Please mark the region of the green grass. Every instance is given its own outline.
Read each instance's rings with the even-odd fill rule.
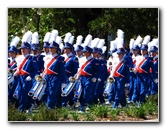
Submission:
[[[10,104],[8,106],[8,121],[26,121],[27,120],[27,116],[29,116],[24,112],[20,112],[16,109],[14,105]]]
[[[125,108],[122,108],[112,109],[110,105],[106,105],[104,106],[97,104],[99,105],[96,105],[90,106],[90,111],[82,113],[83,114],[78,114],[77,110],[72,110],[68,108],[58,108],[60,109],[55,108],[51,110],[46,109],[45,105],[41,104],[34,113],[30,114],[26,114],[25,112],[18,112],[18,111],[13,105],[9,104],[8,109],[8,121],[96,121],[100,120],[107,119],[111,121],[118,121],[119,117],[125,117],[145,119],[145,120],[149,118],[148,115],[153,116],[154,114],[157,118],[158,116],[158,95],[154,95],[156,96],[150,96],[146,99],[146,103],[145,103],[138,107],[138,105],[130,106],[127,105]]]

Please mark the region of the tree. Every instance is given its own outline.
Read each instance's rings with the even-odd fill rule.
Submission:
[[[93,37],[93,38],[97,37],[106,39],[108,34],[111,33],[114,39],[116,36],[117,29],[121,29],[124,31],[126,44],[132,38],[136,38],[138,34],[143,37],[148,34],[152,37],[158,37],[158,8],[8,8],[8,42],[10,42],[11,38],[16,35],[22,38],[23,34],[28,30],[30,30],[33,32],[37,31],[39,34],[39,41],[42,43],[45,33],[54,29],[58,30],[60,36],[64,36],[65,33],[70,32],[75,36],[81,35],[85,36],[90,33]]]

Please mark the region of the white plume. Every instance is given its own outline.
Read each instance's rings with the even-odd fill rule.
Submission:
[[[69,32],[65,34],[64,43],[69,42],[70,41],[70,37],[73,35]]]
[[[73,44],[74,38],[74,36],[71,36],[69,42],[71,44]]]
[[[17,36],[15,36],[10,45],[11,46],[12,46],[16,47],[20,40],[21,39]]]
[[[146,35],[143,40],[143,43],[141,44],[148,44],[150,40],[150,36],[148,35]]]
[[[131,50],[134,46],[134,39],[130,39],[129,47]]]
[[[45,35],[43,42],[49,42],[50,36],[51,38],[51,33],[49,32],[48,31]]]
[[[84,36],[80,35],[78,37],[77,35],[76,45],[81,45],[82,43],[83,37]]]

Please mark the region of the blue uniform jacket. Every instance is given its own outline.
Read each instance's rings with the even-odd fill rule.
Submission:
[[[79,67],[78,58],[74,55],[72,55],[68,57],[65,61],[65,67],[66,75],[69,79],[70,76],[74,76],[77,72]]]
[[[116,66],[113,76],[116,77],[120,78],[124,78],[126,83],[129,83],[129,70],[128,63],[125,58],[122,58],[118,65]]]
[[[39,67],[39,69],[41,73],[44,71],[44,60],[43,59],[44,55],[41,55],[41,54],[36,57],[37,58],[37,62]]]
[[[11,67],[14,71],[17,67],[17,62],[15,60],[12,60],[11,64],[10,62],[10,69]]]
[[[155,76],[154,73],[155,75],[154,65],[151,57],[146,56],[139,64],[137,67],[137,72],[140,73],[145,73],[149,74],[150,72],[150,67],[152,70],[152,75]]]
[[[55,60],[52,62],[51,63],[47,69],[46,74],[54,74],[60,77],[60,80],[64,83],[66,83],[66,76],[64,64],[64,58],[60,56],[54,57]]]
[[[158,57],[154,58],[156,59],[152,59],[154,60],[152,61],[154,66],[154,70],[153,68],[154,72],[152,72],[152,70],[149,72],[153,73],[153,77],[154,79],[158,78]]]
[[[109,75],[108,76],[107,68],[106,64],[107,64],[105,60],[99,60],[99,65],[100,69],[99,67],[100,71],[99,77],[100,76],[99,78],[103,81],[105,81]]]
[[[30,56],[26,57],[26,61],[22,67],[19,71],[19,74],[24,76],[28,76],[28,75],[32,78],[36,77],[34,76],[41,74],[39,72],[39,68],[37,64],[36,60],[34,60],[33,56],[28,55]]]
[[[82,66],[80,70],[80,75],[83,76],[95,77],[95,76],[99,77],[100,73],[100,69],[99,64],[97,60],[93,58],[92,58],[88,60],[82,65]]]

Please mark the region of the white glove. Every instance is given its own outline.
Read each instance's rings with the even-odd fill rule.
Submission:
[[[31,81],[31,77],[29,75],[27,78],[26,76],[26,81]]]
[[[61,88],[62,89],[63,89],[68,85],[66,83],[62,83]]]
[[[98,82],[101,82],[101,80],[102,79],[98,78]]]
[[[136,74],[137,73],[137,69],[135,68],[133,68],[133,72]]]
[[[14,72],[13,76],[14,74],[14,76],[18,76],[18,72],[16,72],[18,71]]]
[[[158,82],[158,79],[154,79],[154,81],[157,85]]]
[[[129,83],[127,83],[126,82],[125,87],[128,87],[129,85]]]
[[[92,82],[96,82],[97,79],[93,77],[92,80]]]

